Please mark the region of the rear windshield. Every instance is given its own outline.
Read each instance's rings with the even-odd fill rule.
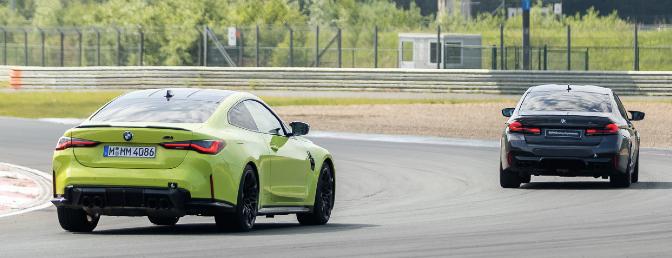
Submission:
[[[521,111],[560,111],[583,112],[612,112],[610,95],[590,92],[572,91],[534,91],[527,94],[521,106]]]
[[[101,122],[151,122],[174,123],[203,123],[209,118],[218,106],[218,102],[211,101],[180,99],[173,99],[169,101],[162,99],[136,98],[126,99],[121,98],[114,101],[106,106],[92,117],[90,121]]]

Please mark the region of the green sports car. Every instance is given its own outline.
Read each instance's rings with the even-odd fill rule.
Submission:
[[[248,93],[222,90],[185,88],[143,90],[127,93],[106,104],[80,125],[67,131],[57,144],[53,159],[53,204],[57,207],[58,219],[62,229],[75,232],[89,232],[95,228],[101,215],[118,216],[147,216],[152,223],[159,225],[175,225],[180,217],[187,215],[214,216],[217,226],[225,230],[250,231],[257,216],[296,214],[300,224],[309,225],[325,224],[329,220],[334,203],[335,189],[335,169],[330,153],[303,137],[309,130],[308,124],[294,121],[287,126],[260,98]]]

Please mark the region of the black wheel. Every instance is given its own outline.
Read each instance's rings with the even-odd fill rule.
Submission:
[[[154,224],[156,225],[167,226],[173,226],[179,221],[179,217],[164,217],[148,216],[149,221]]]
[[[237,203],[235,212],[230,214],[220,214],[215,216],[215,220],[218,227],[223,230],[230,231],[245,232],[250,231],[253,227],[256,219],[258,208],[259,184],[253,168],[248,165],[245,169],[240,183]]]
[[[328,222],[334,205],[335,195],[335,182],[331,168],[326,162],[321,168],[316,191],[314,204],[312,212],[308,213],[301,213],[297,214],[297,219],[301,225],[323,225]]]
[[[610,184],[614,187],[626,188],[630,186],[632,182],[633,176],[634,175],[629,172],[631,171],[627,171],[625,174],[618,173],[610,176],[609,181],[610,179]],[[629,164],[628,167],[629,169]]]
[[[610,176],[610,183],[613,187],[617,187],[626,188],[630,186],[632,182],[632,176],[629,174],[616,174],[618,175],[614,175]]]
[[[530,183],[531,181],[531,177],[533,176],[529,175],[523,175],[525,176],[521,176],[521,183]]]
[[[500,165],[500,186],[504,188],[519,188],[521,183],[522,183],[521,177],[517,174],[513,173],[511,173],[502,169],[501,164]]]
[[[636,183],[638,182],[639,172],[639,155],[638,155],[634,169],[634,170],[632,174],[631,181],[632,183]]]
[[[60,226],[65,230],[72,232],[90,232],[94,230],[97,225],[99,221],[100,215],[91,215],[87,213],[82,209],[77,209],[61,207],[57,207],[57,213]]]

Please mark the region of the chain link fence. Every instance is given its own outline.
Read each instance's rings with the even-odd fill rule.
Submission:
[[[0,65],[52,66],[155,66],[168,65],[201,66],[278,67],[412,68],[520,70],[523,66],[522,32],[518,27],[475,29],[456,29],[439,31],[439,28],[425,28],[419,31],[406,31],[363,26],[347,29],[328,26],[306,26],[269,25],[265,26],[170,28],[112,27],[68,27],[48,28],[26,27],[0,27]],[[672,27],[663,25],[645,26],[623,25],[618,35],[587,26],[569,27],[546,27],[540,25],[532,27],[530,52],[531,70],[672,70]]]

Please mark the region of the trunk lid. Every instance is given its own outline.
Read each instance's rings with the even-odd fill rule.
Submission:
[[[166,149],[159,145],[160,143],[193,140],[193,134],[192,130],[197,127],[193,125],[162,124],[142,125],[135,123],[117,123],[104,125],[88,124],[83,124],[72,131],[72,137],[99,142],[98,146],[83,148],[73,148],[74,155],[78,162],[86,167],[105,168],[115,168],[140,169],[144,168],[167,169],[179,166],[187,156],[187,151],[181,150]],[[145,150],[145,155],[154,149],[154,157],[113,157],[107,155],[113,155],[113,149],[138,150]],[[132,133],[132,138],[128,142],[123,135],[128,132]]]
[[[520,122],[526,127],[541,128],[541,134],[537,135],[525,134],[526,142],[530,144],[549,145],[584,146],[592,146],[599,145],[604,137],[600,135],[590,136],[586,135],[586,129],[591,128],[603,128],[608,124],[613,123],[609,116],[598,113],[593,113],[589,116],[581,115],[566,114],[566,111],[564,115],[556,114],[533,115],[523,116],[516,120]]]

